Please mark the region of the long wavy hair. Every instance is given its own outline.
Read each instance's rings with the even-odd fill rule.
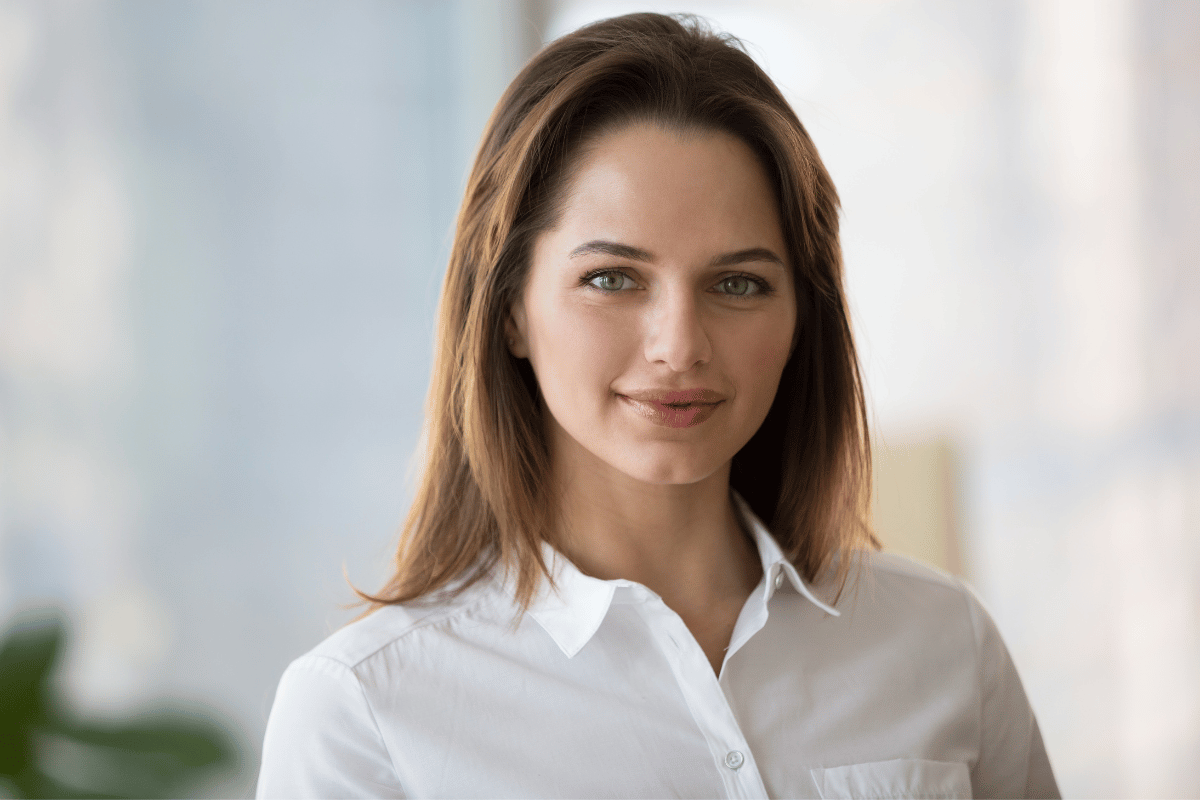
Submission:
[[[762,161],[775,191],[795,286],[798,315],[792,353],[763,426],[732,459],[730,483],[765,523],[802,576],[815,583],[836,563],[837,600],[853,559],[837,556],[881,547],[869,525],[871,468],[866,406],[844,293],[836,191],[809,135],[776,86],[732,35],[714,33],[695,16],[640,13],[594,22],[554,41],[532,58],[504,93],[488,121],[466,189],[438,307],[433,373],[424,411],[423,470],[403,526],[392,576],[375,596],[355,590],[371,608],[461,592],[500,564],[515,579],[517,607],[525,612],[543,578],[553,583],[540,543],[556,545],[557,498],[551,496],[550,461],[536,378],[527,360],[514,357],[505,345],[505,319],[525,288],[535,237],[554,226],[580,146],[623,122],[648,120],[675,129],[713,129],[739,136]]]

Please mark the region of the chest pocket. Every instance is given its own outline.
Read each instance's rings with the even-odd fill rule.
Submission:
[[[896,800],[909,798],[970,799],[972,794],[969,772],[966,763],[908,759],[899,759],[827,768],[814,768],[809,771],[823,800]]]

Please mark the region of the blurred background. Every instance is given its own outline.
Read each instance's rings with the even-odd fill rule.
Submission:
[[[368,591],[380,586],[413,488],[406,478],[419,438],[432,354],[434,315],[458,203],[483,124],[507,83],[540,45],[590,20],[637,10],[696,12],[741,38],[782,88],[817,144],[841,194],[848,287],[875,427],[877,524],[887,545],[966,578],[990,607],[1025,682],[1065,797],[1200,797],[1200,3],[1139,0],[614,3],[495,0],[0,1],[0,620],[16,643],[37,609],[57,609],[67,634],[49,690],[73,720],[130,720],[176,708],[234,751],[185,791],[196,796],[251,796],[265,723],[283,667],[355,615],[344,576]],[[30,758],[54,761],[60,794],[101,792],[103,750],[41,738]],[[24,791],[12,776],[0,778],[0,794]]]

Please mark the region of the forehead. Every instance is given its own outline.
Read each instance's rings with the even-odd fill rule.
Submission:
[[[764,167],[746,143],[729,133],[708,129],[678,131],[650,123],[634,123],[599,136],[581,152],[565,191],[558,223],[550,237],[567,250],[586,240],[600,238],[618,241],[652,252],[670,252],[685,260],[690,256],[711,256],[714,251],[766,247],[786,258],[776,199]]]

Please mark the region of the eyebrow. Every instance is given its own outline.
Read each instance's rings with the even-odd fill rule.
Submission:
[[[569,258],[598,254],[645,262],[652,262],[656,260],[653,254],[636,247],[606,240],[593,240],[585,243],[573,249],[569,254]],[[724,254],[713,258],[709,263],[709,267],[724,267],[746,262],[758,261],[775,263],[785,267],[784,261],[776,254],[767,248],[755,247]]]

